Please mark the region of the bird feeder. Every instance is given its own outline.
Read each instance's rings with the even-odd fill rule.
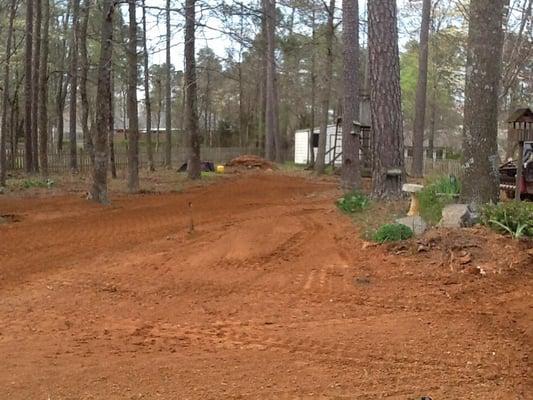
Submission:
[[[509,118],[508,121],[509,137],[518,144],[518,154],[515,192],[515,199],[520,200],[522,191],[525,191],[523,175],[524,169],[524,157],[524,147],[526,142],[533,142],[533,111],[529,108],[517,109]]]

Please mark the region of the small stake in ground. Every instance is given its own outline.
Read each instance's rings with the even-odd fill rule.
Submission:
[[[194,233],[194,225],[192,207],[192,202],[189,201],[188,204],[189,211],[190,217],[188,233],[190,234]]]

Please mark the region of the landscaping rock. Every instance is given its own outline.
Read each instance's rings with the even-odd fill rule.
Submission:
[[[449,228],[455,228],[470,227],[476,224],[478,221],[479,216],[469,205],[465,204],[452,204],[445,206],[442,212],[442,218],[439,224],[440,227]]]
[[[401,224],[407,226],[412,229],[412,230],[415,235],[415,236],[419,236],[423,234],[427,229],[427,224],[423,219],[423,218],[417,215],[418,216],[410,216],[402,218],[396,220],[396,223]]]

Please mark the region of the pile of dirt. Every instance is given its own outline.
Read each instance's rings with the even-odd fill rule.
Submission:
[[[499,274],[523,268],[533,263],[533,240],[515,240],[498,234],[484,227],[475,227],[468,229],[438,229],[430,231],[420,238],[401,244],[390,245],[389,250],[396,254],[401,255],[415,256],[414,259],[425,264],[430,264],[449,269],[449,271],[467,273],[478,275]]]
[[[254,155],[242,155],[233,159],[226,164],[226,166],[235,168],[256,169],[267,170],[271,170],[276,169],[275,165],[271,162],[261,157]]]

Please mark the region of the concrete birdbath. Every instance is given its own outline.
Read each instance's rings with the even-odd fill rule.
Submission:
[[[415,184],[404,184],[402,188],[402,192],[403,191],[410,194],[411,198],[410,208],[407,214],[409,216],[419,216],[419,201],[418,194],[424,187],[423,185]]]

